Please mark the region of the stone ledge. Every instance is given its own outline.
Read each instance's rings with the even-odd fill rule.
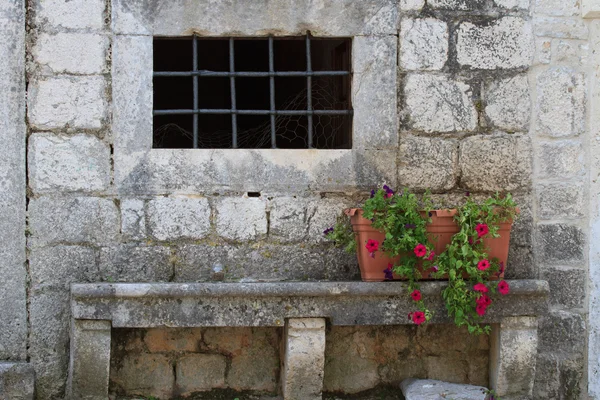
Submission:
[[[408,294],[408,284],[403,282],[278,282],[274,283],[201,283],[187,284],[165,283],[121,284],[73,284],[71,303],[73,319],[111,320],[113,327],[157,327],[162,326],[177,327],[222,326],[282,326],[287,318],[326,318],[334,325],[384,325],[411,324],[406,315],[414,309],[414,305]],[[490,311],[485,322],[496,323],[506,317],[543,315],[546,311],[549,292],[548,282],[539,280],[510,280],[511,293],[498,299]],[[422,283],[421,290],[427,304],[435,313],[431,323],[450,323],[440,293],[447,283],[440,281]]]

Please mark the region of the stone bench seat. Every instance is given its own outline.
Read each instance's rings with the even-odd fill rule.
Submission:
[[[282,369],[282,391],[286,399],[320,399],[323,374],[326,320],[330,325],[389,325],[412,324],[407,315],[416,308],[410,297],[406,282],[270,282],[265,283],[149,283],[105,284],[72,284],[71,291],[72,330],[71,335],[71,358],[69,374],[69,393],[72,399],[107,399],[110,357],[111,328],[188,327],[223,327],[258,326],[285,327],[284,345],[285,351]],[[509,281],[511,291],[509,295],[500,297],[486,317],[485,322],[492,324],[490,359],[490,385],[503,399],[531,397],[537,350],[537,317],[546,313],[549,290],[548,282],[536,280]],[[422,282],[421,289],[425,301],[434,314],[430,323],[450,323],[440,293],[447,283],[440,281]]]

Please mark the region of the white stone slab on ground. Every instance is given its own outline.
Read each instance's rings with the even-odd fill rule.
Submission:
[[[486,388],[479,386],[449,383],[436,380],[429,380],[409,378],[403,381],[400,386],[406,400],[470,400],[486,400]]]

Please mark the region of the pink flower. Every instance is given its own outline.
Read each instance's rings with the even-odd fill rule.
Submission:
[[[379,244],[379,242],[375,240],[371,239],[370,238],[367,242],[367,243],[365,246],[369,253],[373,253],[378,250]]]
[[[421,292],[418,290],[414,290],[411,294],[411,296],[414,301],[418,301],[421,300]]]
[[[497,287],[500,294],[505,295],[509,293],[510,289],[509,284],[505,281],[503,280],[499,282]]]
[[[477,268],[481,271],[483,271],[487,270],[490,266],[489,260],[485,259],[478,262]]]
[[[415,311],[417,312],[412,313],[412,319],[415,324],[419,325],[426,321],[424,312],[419,311]]]
[[[433,260],[435,256],[435,252],[433,251],[431,251],[428,258],[427,259],[428,261],[432,261]]]
[[[486,307],[490,305],[491,305],[492,302],[488,295],[483,294],[483,295],[479,297],[476,301],[476,303],[477,305],[482,304]]]
[[[483,304],[477,304],[476,309],[477,314],[480,316],[484,316],[486,312],[486,308],[488,308]]]
[[[485,236],[488,232],[489,234],[489,229],[487,224],[478,224],[475,229],[476,229],[478,236],[481,237]]]
[[[426,255],[427,251],[426,247],[422,244],[418,244],[414,249],[414,254],[418,257],[423,257]]]
[[[486,285],[482,283],[476,283],[478,284],[474,285],[474,290],[483,293],[487,293],[488,291],[488,289]]]

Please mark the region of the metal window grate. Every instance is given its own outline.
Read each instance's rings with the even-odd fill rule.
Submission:
[[[160,116],[191,115],[192,119],[191,135],[192,139],[191,148],[198,148],[207,147],[200,145],[200,127],[202,116],[217,115],[231,115],[231,148],[239,148],[238,116],[250,115],[259,116],[269,116],[269,138],[271,148],[278,148],[277,119],[283,116],[301,116],[307,118],[306,129],[306,148],[315,148],[314,119],[323,116],[329,117],[344,116],[350,118],[353,113],[347,93],[343,110],[338,106],[331,109],[325,107],[315,108],[313,102],[313,79],[341,77],[350,77],[349,54],[346,61],[341,63],[345,66],[344,70],[313,70],[313,55],[311,51],[311,45],[314,39],[309,35],[302,38],[304,44],[306,69],[302,71],[276,71],[274,37],[268,37],[268,71],[236,71],[236,42],[248,38],[228,38],[228,71],[216,71],[204,69],[199,69],[199,42],[203,40],[211,40],[194,35],[191,39],[192,43],[192,68],[188,71],[155,71],[153,75],[156,83],[157,78],[191,78],[192,84],[193,108],[155,109],[153,113],[154,117]],[[238,109],[238,91],[236,78],[268,78],[269,84],[268,92],[269,102],[268,109]],[[306,78],[305,98],[306,107],[302,109],[277,109],[276,104],[276,78]],[[199,96],[202,89],[202,78],[229,78],[230,108],[200,108]],[[349,121],[343,134],[346,136],[345,147],[350,143]],[[320,147],[319,148],[335,148],[334,146]]]

